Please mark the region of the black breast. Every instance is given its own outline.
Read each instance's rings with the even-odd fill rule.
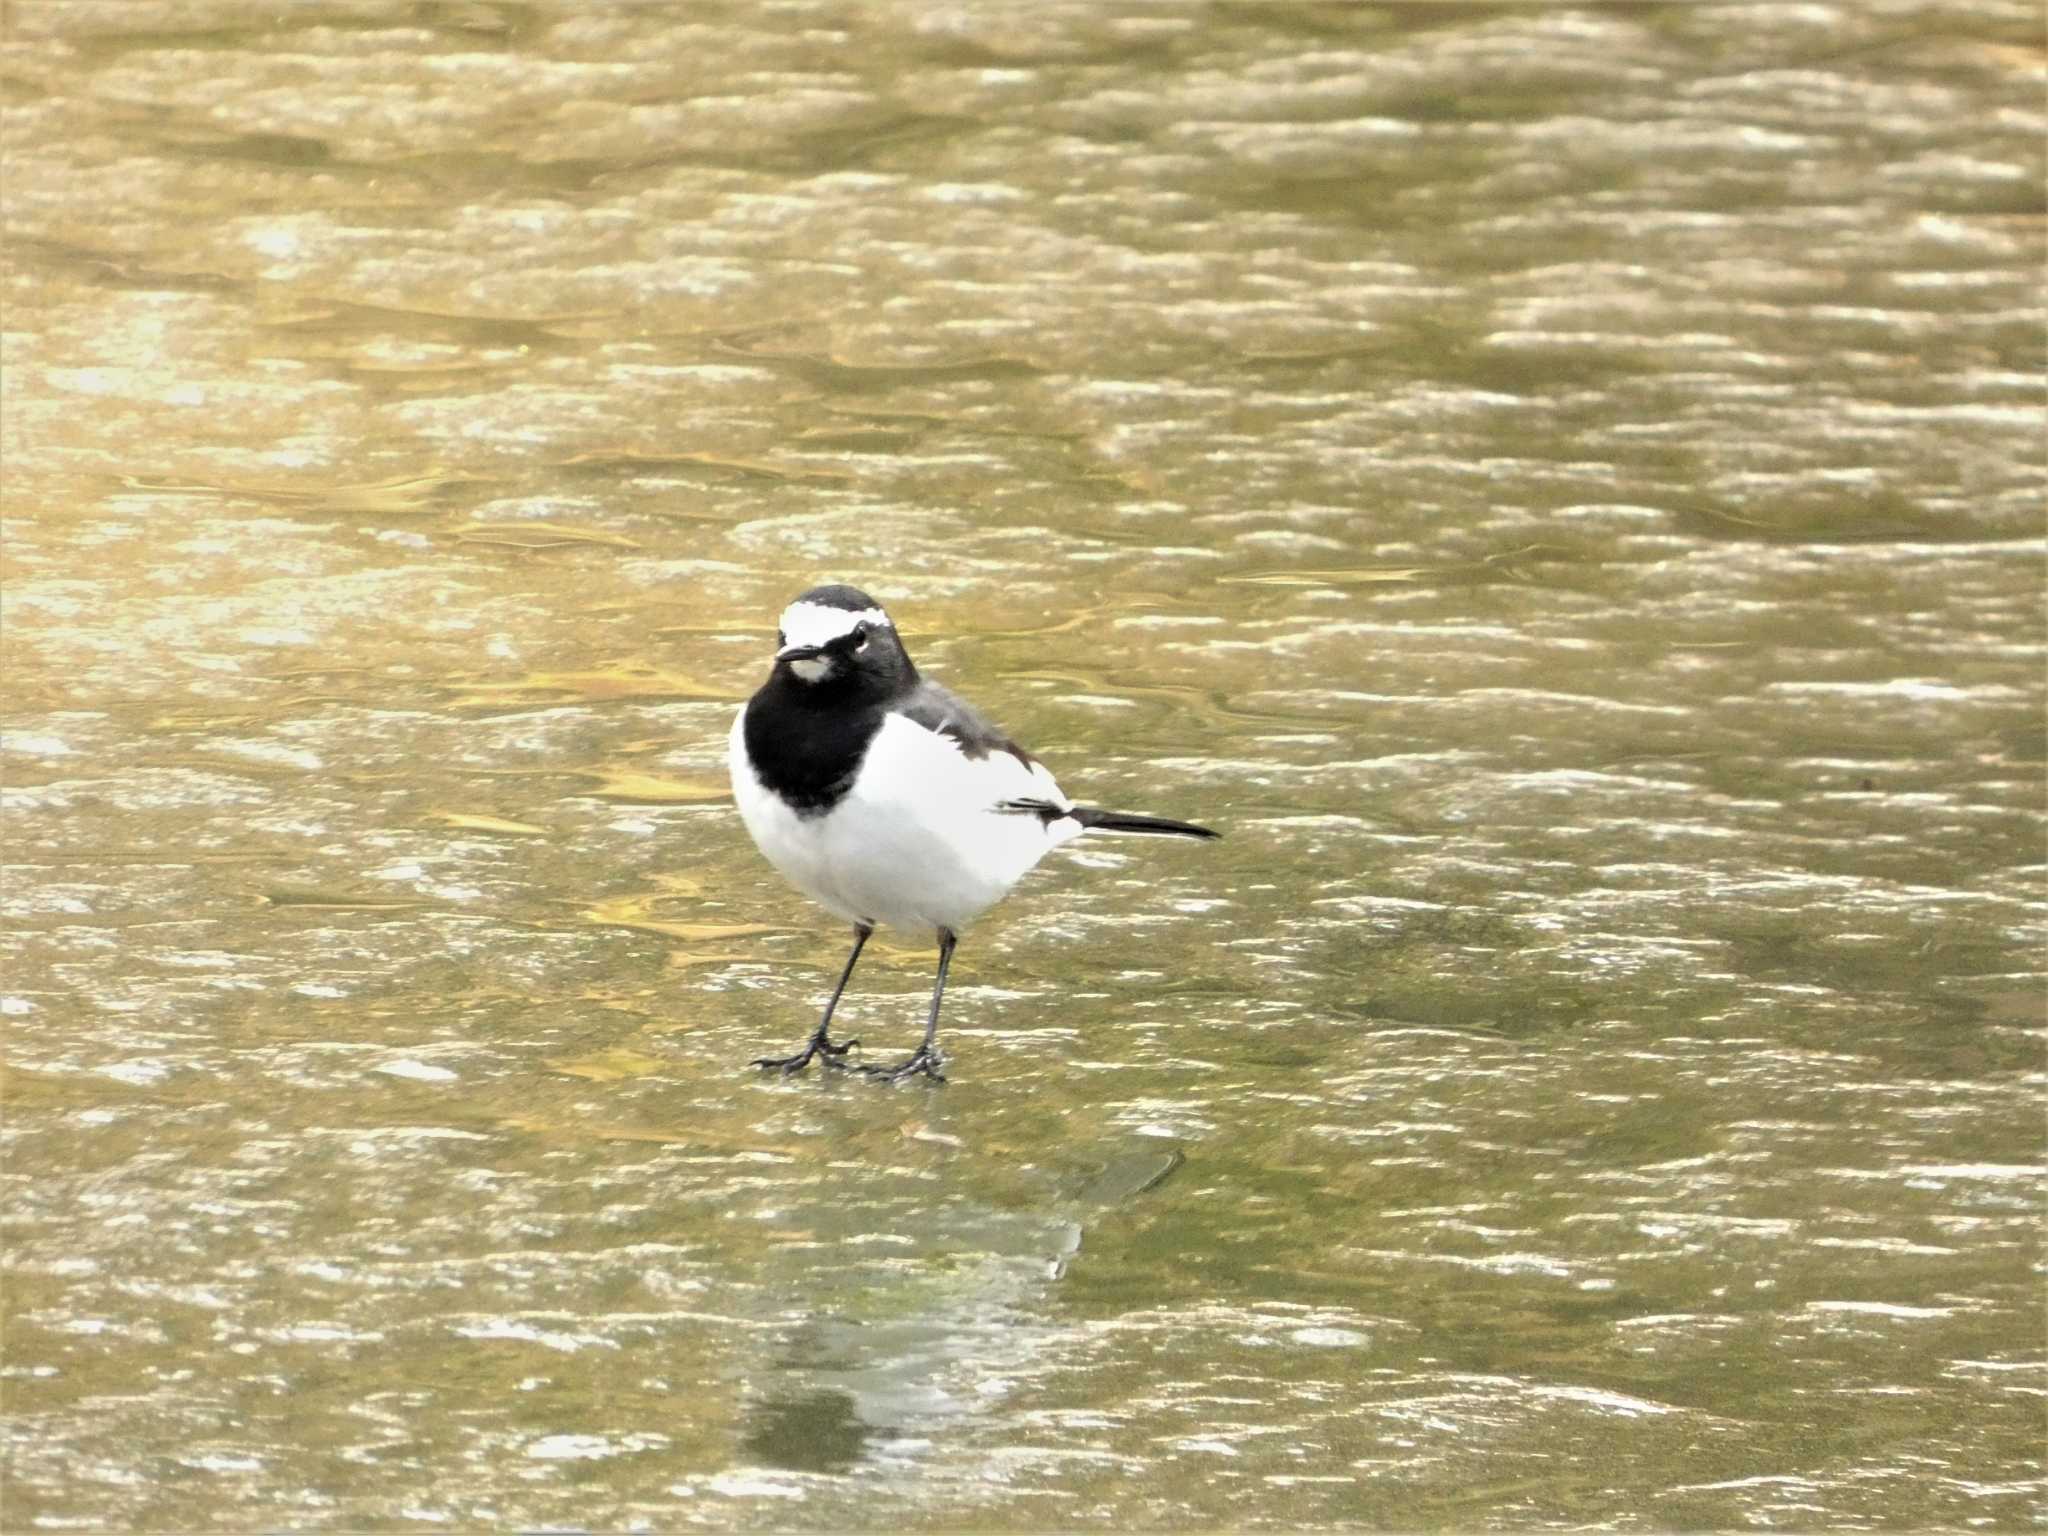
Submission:
[[[882,720],[879,706],[848,707],[843,699],[833,707],[819,708],[810,688],[776,679],[759,691],[748,704],[742,733],[748,757],[763,784],[805,818],[828,814],[848,792]]]

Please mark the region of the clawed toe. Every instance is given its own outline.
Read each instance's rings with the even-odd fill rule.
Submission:
[[[826,1067],[838,1071],[855,1071],[879,1081],[894,1082],[921,1074],[937,1082],[947,1081],[943,1072],[944,1056],[936,1049],[920,1048],[907,1059],[891,1067],[849,1063],[843,1059],[860,1044],[857,1038],[839,1044],[822,1039],[813,1039],[801,1052],[783,1058],[757,1058],[751,1064],[762,1070],[792,1076],[802,1072],[815,1057],[821,1059]]]
[[[939,1082],[947,1081],[941,1069],[945,1060],[938,1050],[920,1047],[911,1057],[893,1067],[861,1066],[859,1070],[866,1075],[887,1081],[894,1082],[920,1074]]]
[[[752,1063],[755,1067],[768,1071],[778,1071],[785,1076],[795,1075],[803,1070],[815,1056],[822,1057],[827,1067],[847,1071],[848,1065],[841,1059],[860,1044],[857,1038],[836,1044],[822,1037],[813,1037],[802,1052],[783,1058],[757,1058]]]

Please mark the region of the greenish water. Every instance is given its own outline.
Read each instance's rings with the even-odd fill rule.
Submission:
[[[2042,23],[2012,6],[579,6],[18,4],[6,12],[5,649],[5,1525],[11,1529],[2039,1526],[2044,1514]],[[948,991],[948,1086],[761,1080],[744,1063],[800,1042],[843,957],[844,936],[775,881],[723,799],[723,738],[788,596],[818,579],[856,580],[888,601],[924,667],[982,703],[1078,796],[1221,826],[1219,845],[1086,844],[1049,863],[965,940]],[[888,934],[865,957],[843,1018],[885,1060],[917,1038],[933,952]]]

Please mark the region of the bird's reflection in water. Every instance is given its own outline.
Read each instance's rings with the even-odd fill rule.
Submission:
[[[863,1455],[873,1431],[859,1416],[855,1400],[849,1393],[830,1388],[764,1400],[754,1411],[742,1443],[744,1454],[760,1465],[803,1472],[842,1473],[850,1471]]]
[[[739,1452],[753,1465],[785,1471],[831,1474],[922,1463],[941,1427],[988,1413],[1079,1341],[1075,1321],[1062,1316],[1052,1291],[1081,1251],[1088,1230],[1126,1215],[1135,1202],[1155,1194],[1187,1160],[1183,1148],[1145,1139],[1099,1150],[1085,1175],[1044,1204],[1018,1212],[960,1199],[885,1266],[842,1265],[829,1281],[815,1269],[770,1283],[766,1293],[780,1297],[802,1289],[812,1301],[808,1315],[791,1319],[778,1348],[749,1368],[749,1398]],[[829,1231],[832,1215],[860,1227],[859,1204],[841,1200],[813,1224]]]

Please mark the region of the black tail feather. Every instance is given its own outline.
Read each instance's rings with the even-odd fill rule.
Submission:
[[[1198,825],[1145,814],[1113,811],[1090,807],[1076,806],[1065,813],[1089,830],[1165,835],[1174,835],[1213,840],[1222,836],[1218,832]]]
[[[1033,798],[1001,801],[996,808],[1006,812],[1036,815],[1046,826],[1060,819],[1072,819],[1089,830],[1183,836],[1211,840],[1220,838],[1221,834],[1205,827],[1170,819],[1139,813],[1119,812],[1084,806],[1061,807],[1047,800]]]

